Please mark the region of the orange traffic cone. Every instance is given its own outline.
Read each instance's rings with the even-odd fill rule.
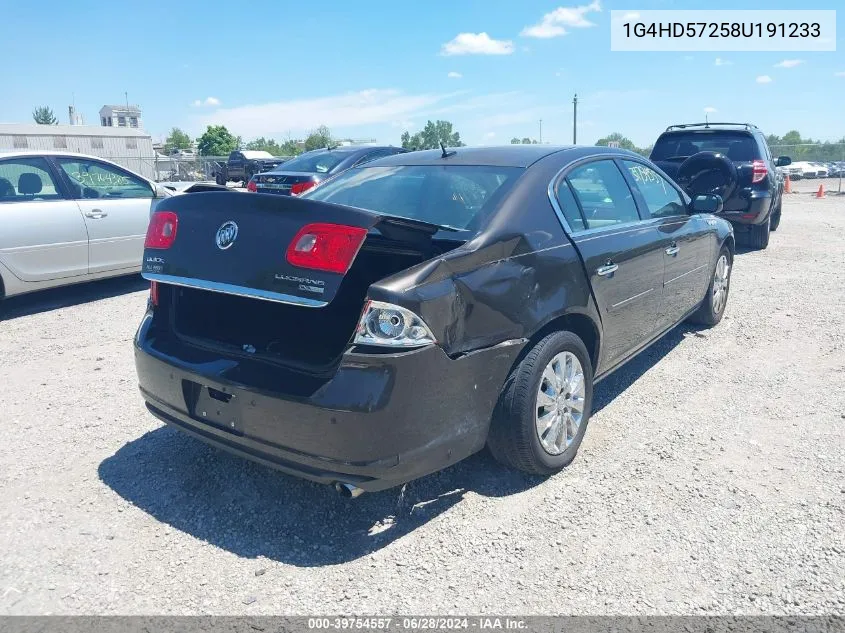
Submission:
[[[784,192],[788,194],[792,194],[792,188],[790,176],[787,174],[785,178],[785,183]]]
[[[822,184],[820,184],[819,188],[815,196],[817,198],[825,198],[825,193],[824,188]]]

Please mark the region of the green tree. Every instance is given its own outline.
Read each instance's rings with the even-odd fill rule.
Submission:
[[[327,147],[332,145],[333,141],[330,129],[326,125],[321,125],[316,130],[312,130],[306,138],[304,142],[304,147],[305,151],[309,151]]]
[[[281,146],[273,139],[265,139],[263,136],[246,144],[245,149],[250,150],[266,151],[275,156],[279,156],[282,155]]]
[[[39,106],[34,109],[32,114],[33,118],[37,124],[46,125],[57,125],[58,121],[53,112],[52,109],[47,106]]]
[[[189,149],[192,147],[192,140],[189,135],[179,128],[174,127],[165,141],[164,147],[167,154],[171,154],[174,150]]]
[[[520,144],[521,142],[519,138],[515,137],[513,137],[510,142],[512,144]]]
[[[653,145],[650,145],[644,148],[637,147],[630,139],[618,132],[614,132],[605,137],[601,138],[596,142],[595,146],[606,146],[612,142],[618,143],[618,147],[635,152],[644,156],[648,156],[651,152]]]
[[[302,149],[298,145],[301,141],[289,138],[280,145],[280,156],[295,156],[301,153]]]
[[[216,126],[208,126],[205,132],[199,137],[197,145],[200,154],[206,156],[224,156],[237,149],[240,143],[240,137],[234,137],[223,124]]]
[[[459,147],[464,145],[458,132],[453,130],[453,126],[451,122],[440,120],[433,122],[429,120],[421,131],[412,135],[406,130],[401,137],[402,147],[406,149],[434,149],[439,148],[441,142],[450,147]]]

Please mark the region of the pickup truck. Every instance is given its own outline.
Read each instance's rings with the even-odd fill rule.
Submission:
[[[523,145],[398,153],[351,168],[296,196],[223,192],[177,195],[159,203],[147,231],[142,275],[151,282],[150,297],[134,341],[136,370],[149,413],[200,440],[285,472],[330,485],[346,497],[389,488],[446,467],[487,446],[502,464],[541,476],[556,473],[573,460],[588,426],[594,385],[687,318],[710,327],[720,322],[727,303],[734,248],[732,225],[716,216],[722,200],[713,194],[689,197],[646,158],[618,148]]]
[[[229,182],[241,181],[245,187],[251,177],[255,174],[273,169],[291,157],[274,157],[269,152],[254,150],[238,150],[230,153],[227,162],[214,174],[217,185],[225,185]]]

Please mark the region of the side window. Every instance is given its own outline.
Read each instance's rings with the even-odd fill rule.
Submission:
[[[665,179],[652,169],[638,162],[622,160],[623,164],[630,174],[646,202],[651,217],[667,217],[687,214],[683,200],[677,190]]]
[[[0,161],[0,204],[4,203],[21,202],[37,200],[54,200],[62,198],[55,181],[50,173],[48,164],[45,159],[37,157],[21,157]]]
[[[229,157],[229,160],[230,162],[235,161],[239,158],[239,156],[237,152],[232,152]]]
[[[586,230],[586,224],[573,194],[568,184],[565,180],[561,179],[555,188],[555,192],[559,205],[564,216],[572,231],[575,232]]]
[[[58,159],[61,168],[69,178],[79,196],[83,198],[109,198],[118,199],[141,198],[153,198],[153,188],[145,181],[129,173],[111,165],[83,159]]]
[[[568,176],[568,182],[580,204],[588,230],[640,220],[632,193],[623,175],[612,160],[601,160],[586,164],[571,171]]]

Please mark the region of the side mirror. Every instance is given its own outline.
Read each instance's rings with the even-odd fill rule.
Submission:
[[[723,208],[723,201],[721,196],[712,194],[699,194],[693,198],[691,206],[692,211],[696,213],[711,213],[713,214],[721,212]]]
[[[792,163],[791,158],[787,156],[778,156],[775,162],[775,166],[780,167],[787,166]]]

